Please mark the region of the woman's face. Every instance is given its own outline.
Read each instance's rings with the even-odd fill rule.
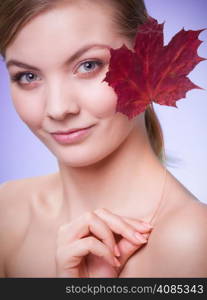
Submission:
[[[11,78],[17,77],[18,81],[11,80],[11,95],[16,110],[20,117],[32,131],[53,153],[59,161],[71,166],[86,166],[101,160],[118,148],[129,135],[135,125],[135,119],[129,121],[127,117],[123,114],[115,112],[116,108],[117,97],[114,91],[106,82],[102,82],[108,69],[110,57],[109,47],[118,48],[124,43],[131,47],[127,39],[118,35],[112,22],[112,8],[101,1],[97,3],[90,1],[72,1],[35,17],[23,27],[6,51],[6,60]],[[85,136],[69,144],[63,144],[56,141],[51,133],[59,131],[68,131],[74,128],[83,128],[94,125]],[[19,72],[23,73],[16,76]]]

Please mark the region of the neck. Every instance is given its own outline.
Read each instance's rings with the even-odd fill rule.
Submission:
[[[145,128],[139,129],[135,127],[129,136],[118,149],[104,159],[97,163],[86,167],[72,168],[60,163],[59,163],[62,186],[63,201],[66,206],[71,219],[77,217],[87,211],[92,211],[98,208],[104,207],[117,214],[133,217],[145,218],[146,216],[150,218],[159,203],[162,193],[164,174],[164,168],[152,150]]]

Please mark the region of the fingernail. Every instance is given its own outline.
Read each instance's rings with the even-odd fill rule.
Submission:
[[[114,252],[115,256],[119,257],[121,255],[119,249],[117,245],[115,245],[114,248]]]
[[[152,229],[153,227],[150,223],[144,222],[143,221],[143,225],[146,226],[144,227],[148,229]]]
[[[142,234],[142,235],[145,239],[149,239],[148,238],[150,234]]]
[[[138,240],[142,243],[146,243],[147,241],[140,233],[136,232],[135,231],[135,235]]]
[[[121,264],[117,258],[115,257],[114,256],[114,261],[116,266],[119,267],[121,266]]]

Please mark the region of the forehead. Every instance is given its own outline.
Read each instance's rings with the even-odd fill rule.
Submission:
[[[7,57],[14,53],[21,56],[28,55],[30,52],[33,57],[34,52],[43,54],[41,56],[48,55],[48,48],[52,51],[58,46],[58,49],[63,51],[68,48],[72,50],[82,46],[87,43],[113,43],[117,36],[116,25],[113,18],[115,11],[113,7],[104,1],[85,1],[78,0],[68,2],[41,13],[30,20],[19,32],[12,43],[8,46],[6,53]]]

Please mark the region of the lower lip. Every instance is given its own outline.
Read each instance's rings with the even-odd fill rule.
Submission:
[[[81,140],[88,135],[92,127],[91,125],[91,127],[84,129],[68,134],[52,134],[53,137],[58,143],[63,144],[69,144],[80,141]]]

